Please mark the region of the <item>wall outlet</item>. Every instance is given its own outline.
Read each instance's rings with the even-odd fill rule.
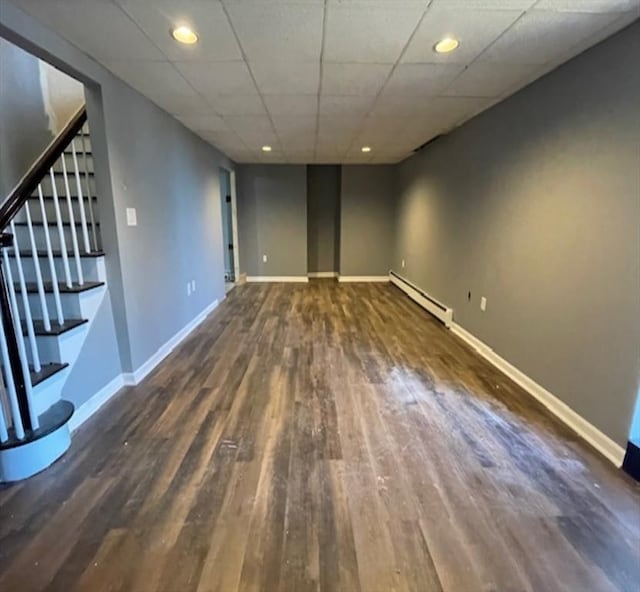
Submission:
[[[191,282],[188,282],[187,285],[187,295],[190,296],[191,294]]]
[[[137,213],[135,208],[126,208],[126,215],[127,225],[130,226],[137,226]]]
[[[401,262],[401,267],[404,268],[405,268],[405,261],[403,258]]]
[[[192,292],[195,292],[196,290],[196,281],[194,280],[192,280],[191,284],[191,288]]]
[[[486,297],[481,297],[480,303],[480,307],[481,311],[485,312],[486,310],[487,305],[487,301]]]
[[[265,264],[267,261],[267,255],[265,254],[264,253],[262,259]]]

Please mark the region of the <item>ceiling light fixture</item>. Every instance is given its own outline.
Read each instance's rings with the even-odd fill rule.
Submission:
[[[367,146],[363,146],[361,149],[361,150],[363,153],[367,153],[371,152],[371,147]]]
[[[198,36],[189,26],[183,25],[174,29],[171,33],[173,38],[177,41],[184,44],[190,45],[195,44],[198,40]]]
[[[272,147],[268,145],[264,145],[263,147],[262,145],[262,151],[265,152],[270,152],[272,151]]]
[[[452,37],[446,37],[441,40],[434,46],[434,50],[438,53],[448,53],[454,51],[459,45],[459,41]]]

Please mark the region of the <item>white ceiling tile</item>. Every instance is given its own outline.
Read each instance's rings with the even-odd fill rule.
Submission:
[[[610,23],[614,16],[607,14],[587,14],[534,11],[527,13],[520,19],[478,59],[485,61],[505,62],[529,64],[542,64],[551,60],[557,55],[566,52],[574,45],[594,34],[600,29]]]
[[[238,94],[228,94],[226,95],[208,95],[207,100],[219,115],[267,115],[261,97],[257,94],[246,95]]]
[[[371,111],[370,116],[375,118],[386,117],[394,117],[409,118],[414,117],[420,113],[429,99],[420,97],[398,94],[386,94],[382,93],[377,99]]]
[[[227,2],[226,7],[243,49],[249,61],[319,61],[322,41],[323,6],[315,3],[299,4],[232,2]]]
[[[186,80],[170,62],[162,61],[149,61],[129,60],[127,61],[105,61],[104,65],[118,77],[143,94],[160,93],[180,93],[193,90],[188,84]]]
[[[462,64],[401,64],[396,67],[381,93],[385,95],[396,94],[419,96],[435,96],[441,93],[458,75],[463,69]]]
[[[535,8],[541,10],[548,10],[589,13],[604,13],[625,12],[640,8],[640,0],[540,0]]]
[[[87,53],[100,61],[105,60],[133,59],[146,60],[161,60],[166,58],[144,34],[119,6],[103,0],[59,0],[55,2],[44,2],[40,0],[18,0],[15,4],[29,13]]]
[[[392,64],[396,62],[423,13],[423,7],[408,7],[402,4],[398,6],[370,7],[357,4],[353,5],[328,5],[325,29],[325,38],[324,59],[329,62],[347,62]]]
[[[176,118],[182,122],[185,126],[197,131],[221,131],[229,129],[227,125],[222,118],[216,115],[183,115]]]
[[[347,96],[321,95],[320,99],[319,110],[320,116],[324,118],[347,119],[362,118],[373,105],[374,97],[370,96]]]
[[[301,116],[316,116],[318,105],[317,95],[298,95],[278,94],[276,95],[265,95],[263,97],[269,112],[273,117],[278,116],[292,117]]]
[[[379,92],[386,80],[392,67],[388,64],[329,63],[324,63],[322,70],[322,93],[330,95],[375,95]]]
[[[314,62],[276,61],[269,62],[265,61],[250,62],[250,66],[261,94],[314,94],[318,93],[320,66],[319,61]]]
[[[433,7],[428,11],[402,57],[402,61],[408,63],[431,62],[461,63],[466,64],[471,62],[523,13],[519,10],[473,10],[461,8],[454,9],[446,5],[440,7]],[[449,54],[437,54],[433,48],[438,41],[447,36],[452,36],[459,40],[460,44],[456,50]]]
[[[242,59],[240,49],[221,4],[211,0],[156,0],[149,2],[138,0],[116,0],[162,52],[172,60],[228,61]],[[190,26],[199,36],[198,43],[191,45],[178,44],[170,35],[170,31],[181,25]]]
[[[498,64],[490,62],[476,62],[467,69],[449,86],[444,94],[448,96],[489,97],[498,97],[526,82],[533,73],[539,71],[539,66],[524,64]]]
[[[280,114],[278,115],[272,116],[272,122],[278,130],[303,131],[306,133],[314,133],[316,128],[317,120],[316,115],[288,115]]]
[[[245,116],[225,116],[224,119],[231,129],[237,132],[238,134],[252,131],[268,133],[274,131],[270,119],[266,116],[255,116],[247,115]]]
[[[526,10],[531,8],[538,0],[433,0],[431,7],[436,8],[462,9],[479,10]]]
[[[245,62],[240,61],[232,62],[204,62],[188,61],[186,62],[174,62],[177,69],[194,88],[206,96],[214,96],[218,94],[240,94],[245,95],[256,94],[257,90]]]

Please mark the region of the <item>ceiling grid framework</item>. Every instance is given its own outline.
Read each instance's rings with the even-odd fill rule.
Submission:
[[[418,146],[454,128],[640,17],[640,0],[47,0],[10,0],[34,16],[237,162],[310,163],[395,163],[407,157]],[[198,33],[198,43],[189,46],[176,43],[170,30],[185,23]],[[437,54],[432,47],[446,35],[459,39],[459,47],[449,54]],[[261,152],[263,144],[273,147],[270,153]],[[360,152],[364,145],[372,147],[369,153]]]

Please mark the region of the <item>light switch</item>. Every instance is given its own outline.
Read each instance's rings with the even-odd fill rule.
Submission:
[[[267,261],[267,255],[265,254],[263,254],[263,262],[266,263]]]
[[[401,267],[404,268],[405,268],[405,261],[403,258],[401,262]]]
[[[137,213],[135,208],[126,208],[126,213],[127,225],[130,226],[137,226]]]
[[[480,305],[481,311],[485,312],[486,310],[487,305],[487,301],[486,297],[481,297]]]

